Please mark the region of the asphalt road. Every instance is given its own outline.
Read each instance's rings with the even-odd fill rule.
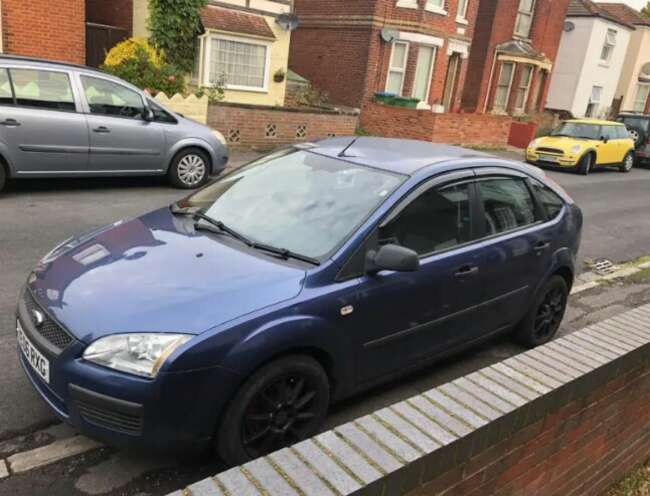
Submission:
[[[100,226],[121,218],[131,217],[170,203],[185,195],[182,191],[171,189],[164,180],[144,179],[69,180],[31,180],[10,184],[7,191],[0,193],[0,362],[2,369],[0,376],[0,441],[55,423],[55,419],[46,406],[34,393],[20,369],[16,354],[14,310],[18,293],[31,267],[55,244],[73,234]],[[636,169],[628,174],[611,171],[596,172],[587,177],[557,172],[548,173],[569,192],[583,209],[585,220],[581,257],[587,259],[606,257],[618,262],[650,254],[650,177],[650,170]],[[511,354],[506,345],[506,352],[501,348],[487,349],[482,358],[479,352],[473,360],[447,362],[435,374],[435,381],[429,376],[416,376],[413,383],[406,386],[406,391],[462,374],[497,358],[500,353]],[[357,398],[334,410],[328,422],[331,426],[348,419],[354,414],[390,403],[394,395],[371,393]]]

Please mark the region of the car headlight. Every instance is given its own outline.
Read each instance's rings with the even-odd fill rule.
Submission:
[[[531,141],[529,145],[530,150],[531,149],[534,149],[539,145],[540,141],[539,139],[534,139],[536,140]]]
[[[150,378],[155,377],[162,366],[170,355],[179,347],[186,343],[192,336],[184,334],[165,334],[133,333],[109,336],[99,339],[86,348],[83,357],[87,361],[120,371]]]
[[[223,134],[216,130],[212,130],[213,134],[220,143],[225,146],[226,144],[227,146],[227,142]]]
[[[576,154],[580,152],[582,148],[582,146],[578,144],[579,145],[575,145],[570,149],[571,153]]]

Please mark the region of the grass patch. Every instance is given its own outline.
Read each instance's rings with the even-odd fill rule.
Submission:
[[[626,279],[631,282],[638,283],[647,282],[650,278],[650,268],[645,268],[647,269],[642,269],[638,272],[627,277]]]
[[[606,493],[609,496],[650,496],[650,461],[644,465],[636,469],[624,479]]]

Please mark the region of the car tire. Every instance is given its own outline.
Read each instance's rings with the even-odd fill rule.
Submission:
[[[631,138],[634,140],[635,148],[639,148],[645,141],[647,137],[643,129],[636,127],[629,127],[627,128]]]
[[[624,160],[623,161],[619,167],[619,171],[625,173],[629,173],[632,169],[634,167],[635,157],[634,153],[630,150],[625,156]]]
[[[217,432],[216,449],[221,459],[230,465],[241,464],[258,457],[316,434],[327,413],[330,397],[329,378],[319,363],[311,357],[300,355],[291,355],[274,360],[258,370],[244,382],[227,408]]]
[[[6,183],[6,171],[2,164],[0,162],[0,191],[2,191],[3,190]]]
[[[593,164],[594,160],[594,156],[591,152],[587,153],[579,160],[577,168],[578,173],[584,175],[588,175],[591,171]]]
[[[178,152],[172,161],[168,172],[170,182],[174,187],[182,189],[193,189],[198,188],[205,184],[209,179],[210,175],[210,160],[207,154],[203,150],[196,148],[187,148]]]
[[[530,309],[515,330],[514,337],[517,342],[526,348],[533,348],[546,343],[553,339],[557,332],[564,316],[568,300],[569,292],[566,280],[557,274],[548,281],[539,293]]]

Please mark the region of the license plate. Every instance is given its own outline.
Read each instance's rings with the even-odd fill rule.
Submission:
[[[17,340],[20,348],[26,360],[32,368],[48,385],[50,381],[50,366],[49,362],[36,348],[30,341],[25,334],[19,321],[17,321]]]
[[[538,158],[539,161],[551,163],[557,163],[558,161],[557,157],[547,156],[541,156],[541,154]]]

